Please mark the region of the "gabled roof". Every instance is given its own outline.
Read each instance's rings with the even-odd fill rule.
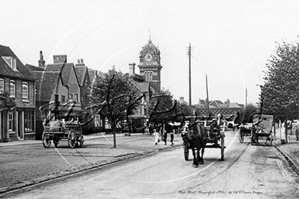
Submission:
[[[11,77],[15,78],[28,80],[35,81],[30,72],[23,64],[19,59],[9,47],[0,45],[0,66],[1,70],[0,71],[0,75]],[[16,69],[18,70],[13,70],[2,58],[2,56],[7,56],[12,57],[16,59]]]
[[[64,63],[60,64],[51,64],[46,66],[45,68],[45,72],[48,73],[50,71],[61,71],[61,75],[63,83],[64,84],[68,85],[70,77],[71,71],[72,70],[74,69],[75,74],[76,78],[77,81],[79,85],[80,85],[73,63]]]
[[[80,84],[80,86],[82,86],[84,82],[84,78],[86,74],[87,70],[87,67],[83,65],[78,65],[80,66],[75,65],[75,69],[78,80]]]
[[[36,77],[37,81],[36,82],[37,92],[37,101],[50,101],[51,97],[55,87],[56,87],[58,80],[60,80],[61,82],[60,71],[51,71],[47,72],[41,71],[36,71],[32,74]]]
[[[136,87],[140,90],[140,92],[144,93],[142,92],[149,92],[149,82],[140,82],[132,81],[133,84],[137,86]]]

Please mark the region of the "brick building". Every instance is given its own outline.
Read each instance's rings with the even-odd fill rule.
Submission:
[[[0,45],[0,95],[3,95],[5,93],[11,98],[15,99],[15,107],[9,108],[0,105],[0,140],[3,141],[21,140],[28,139],[35,139],[35,133],[36,129],[35,122],[36,114],[35,110],[36,106],[35,99],[35,80],[30,73],[19,59],[9,47]]]

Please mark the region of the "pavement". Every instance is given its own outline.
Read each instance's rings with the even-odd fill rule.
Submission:
[[[85,150],[85,153],[96,153],[94,149],[98,149],[100,153],[106,155],[84,158],[89,160],[90,164],[81,164],[81,162],[76,162],[77,165],[71,168],[66,170],[58,168],[60,172],[54,172],[54,169],[49,171],[50,173],[41,177],[32,178],[32,177],[21,180],[14,180],[20,182],[14,183],[10,182],[10,184],[2,187],[0,185],[0,199],[2,194],[3,194],[36,184],[63,177],[79,173],[79,172],[91,170],[114,164],[131,158],[138,158],[147,155],[151,155],[161,151],[167,151],[182,146],[182,140],[180,135],[176,134],[174,137],[174,145],[170,146],[170,136],[168,136],[167,145],[161,142],[156,146],[154,143],[154,136],[144,135],[140,133],[127,134],[119,133],[121,134],[116,134],[119,148],[111,148],[111,142],[107,142],[106,140],[112,140],[113,134],[98,133],[94,133],[96,134],[84,135],[85,144],[81,150]],[[36,145],[31,148],[35,148],[42,145],[42,140],[18,140],[20,141],[0,142],[0,151],[5,151],[7,146],[7,150],[11,151],[12,146]],[[57,148],[62,150],[61,154],[65,150],[72,155],[72,150],[68,151],[69,148],[66,143],[62,143],[62,145]],[[8,175],[14,175],[14,171],[10,171]],[[80,156],[75,156],[71,158],[80,158]],[[36,165],[35,169],[37,169],[41,165]],[[22,164],[30,164],[27,162],[22,162]],[[120,139],[122,137],[128,137],[125,139]],[[103,143],[107,143],[107,145],[103,145]],[[15,166],[11,165],[11,169]],[[74,153],[77,152],[75,148]],[[85,147],[87,144],[89,147]],[[15,167],[14,170],[18,170]]]

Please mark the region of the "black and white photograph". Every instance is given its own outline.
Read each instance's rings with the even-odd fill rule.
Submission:
[[[9,199],[99,199],[237,199],[246,198],[253,199],[299,199],[299,0],[293,0],[68,0],[0,0],[0,123],[0,198]]]

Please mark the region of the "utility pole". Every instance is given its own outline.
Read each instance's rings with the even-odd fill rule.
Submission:
[[[207,96],[206,100],[208,112],[208,115],[210,113],[209,104],[209,99],[208,88],[208,84],[207,73],[206,75],[206,92]]]
[[[189,107],[191,108],[192,105],[191,100],[191,43],[189,43],[188,51],[189,63]]]

